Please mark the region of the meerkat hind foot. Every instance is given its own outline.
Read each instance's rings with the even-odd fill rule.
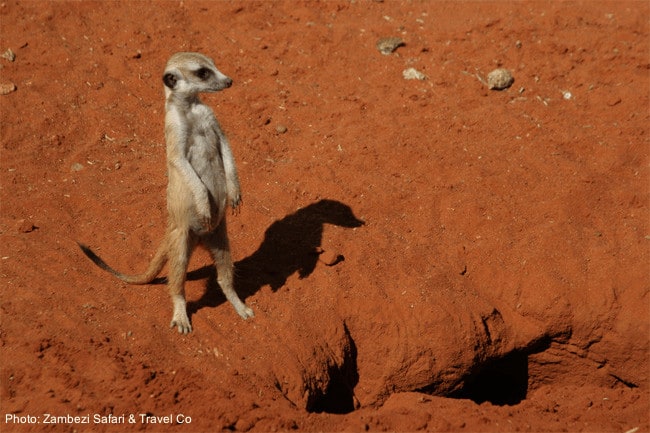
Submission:
[[[249,307],[242,303],[241,305],[235,306],[235,308],[238,314],[245,320],[249,318],[253,318],[255,316],[253,310]]]
[[[190,323],[189,319],[185,311],[180,312],[176,311],[172,319],[170,324],[170,328],[177,327],[179,334],[187,334],[192,332],[192,327]]]
[[[187,319],[186,320],[180,319],[182,320],[172,319],[171,323],[170,324],[170,328],[177,327],[179,333],[182,334],[187,334],[192,332],[192,328],[191,325]]]
[[[179,333],[183,334],[187,334],[193,331],[189,319],[187,315],[186,307],[186,303],[183,297],[177,295],[173,297],[173,304],[174,308],[173,317],[170,324],[170,328],[177,327]]]

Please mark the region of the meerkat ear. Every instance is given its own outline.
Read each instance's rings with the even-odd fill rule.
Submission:
[[[175,73],[170,72],[166,73],[163,77],[163,81],[166,87],[170,89],[174,89],[178,80],[178,78]]]

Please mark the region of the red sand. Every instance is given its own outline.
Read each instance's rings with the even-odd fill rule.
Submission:
[[[0,141],[1,431],[387,431],[649,431],[649,139],[650,7],[648,2],[385,2],[183,2],[85,3],[5,2],[0,5],[0,52],[12,48],[16,61],[0,58],[0,83],[17,89],[1,97]],[[164,285],[126,286],[94,266],[77,248],[75,241],[87,243],[120,271],[142,271],[153,253],[165,229],[165,183],[162,70],[172,52],[189,50],[207,53],[235,83],[231,89],[206,97],[229,137],[238,163],[244,199],[242,213],[229,217],[230,240],[237,265],[237,288],[257,315],[244,323],[220,294],[208,255],[200,250],[193,257],[186,287],[194,333],[184,337],[168,327],[172,309]],[[480,81],[496,66],[511,69],[516,81],[507,91],[491,91]],[[375,42],[390,35],[405,41],[391,56],[378,53]],[[410,66],[427,75],[426,81],[404,80],[401,72]],[[47,425],[46,414],[65,417]]]

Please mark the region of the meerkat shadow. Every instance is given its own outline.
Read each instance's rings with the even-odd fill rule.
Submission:
[[[298,210],[271,224],[265,232],[263,241],[254,253],[234,264],[234,287],[240,298],[245,299],[260,290],[264,285],[269,285],[274,292],[281,288],[292,274],[297,273],[300,278],[306,278],[315,270],[318,261],[323,234],[324,224],[330,224],[347,228],[355,228],[364,225],[364,221],[357,218],[349,206],[335,200],[323,199]],[[188,303],[188,313],[192,314],[204,307],[216,307],[227,300],[219,288],[214,266],[207,266],[188,273],[188,279],[207,278],[206,290],[199,300]],[[334,264],[344,260],[342,254]]]

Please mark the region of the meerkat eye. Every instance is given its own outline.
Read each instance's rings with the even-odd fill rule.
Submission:
[[[210,69],[203,67],[193,72],[195,76],[202,80],[206,80],[211,77],[212,73]]]

